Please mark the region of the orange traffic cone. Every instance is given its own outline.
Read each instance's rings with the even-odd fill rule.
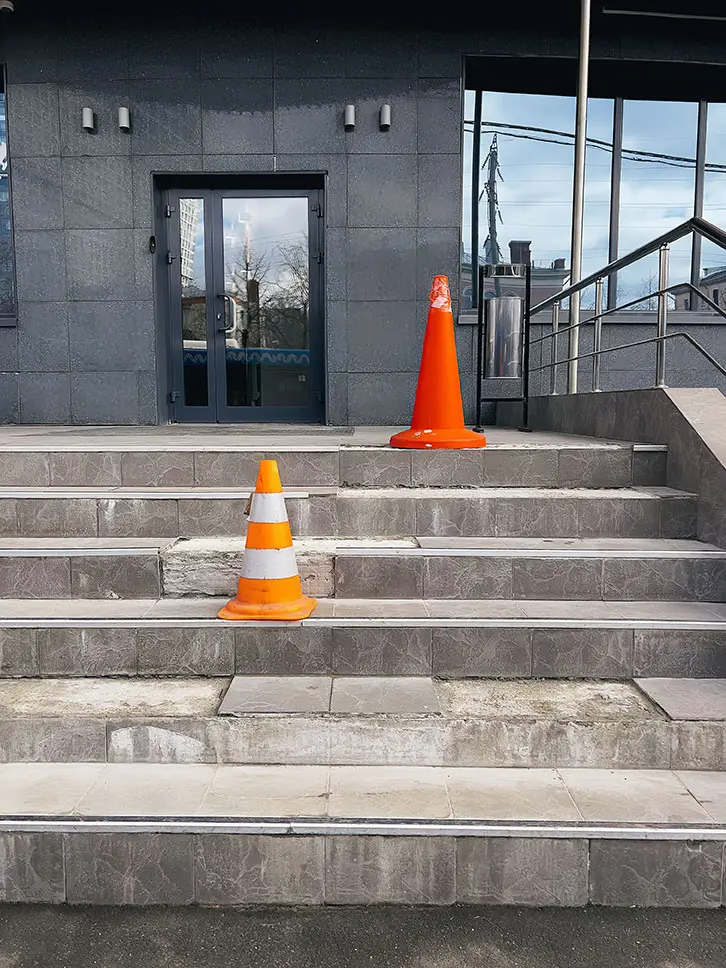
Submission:
[[[434,277],[411,428],[392,437],[390,443],[392,447],[416,449],[448,449],[481,448],[486,446],[486,437],[465,428],[448,278],[442,274]]]
[[[291,533],[276,460],[261,460],[254,494],[252,494],[244,560],[237,595],[218,613],[218,617],[227,620],[261,620],[294,621],[308,618],[316,606],[316,601],[303,595],[294,553]]]

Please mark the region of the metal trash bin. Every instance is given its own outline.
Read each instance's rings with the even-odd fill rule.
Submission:
[[[511,378],[519,379],[522,375],[522,344],[524,317],[524,299],[518,296],[491,296],[485,300],[486,347],[484,369],[484,379]]]
[[[493,280],[494,293],[483,293],[484,301],[486,338],[484,372],[484,379],[520,379],[522,375],[522,346],[525,306],[525,290],[528,268],[525,264],[487,264],[483,269],[484,279]]]

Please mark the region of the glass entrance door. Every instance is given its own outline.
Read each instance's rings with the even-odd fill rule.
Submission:
[[[168,209],[171,243],[167,260],[170,273],[170,339],[175,420],[205,422],[318,422],[323,420],[323,353],[320,281],[322,242],[321,200],[317,191],[206,191],[169,193]]]

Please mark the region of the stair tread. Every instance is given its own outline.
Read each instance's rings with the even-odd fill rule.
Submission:
[[[487,557],[640,557],[726,557],[726,551],[711,544],[690,539],[638,538],[468,538],[449,537],[435,538],[406,536],[402,537],[360,538],[306,537],[293,539],[297,552],[305,555],[370,556],[432,556],[459,555]],[[244,536],[234,537],[200,537],[171,539],[169,548],[165,549],[168,556],[235,554],[244,550]]]
[[[542,720],[556,722],[611,723],[662,721],[670,717],[645,695],[648,680],[640,680],[640,688],[630,681],[615,681],[512,679],[436,679],[408,676],[237,676],[230,678],[41,678],[0,680],[0,719],[123,719],[127,721],[166,718],[197,719],[223,717],[306,715],[328,718],[349,717],[387,717],[393,727],[410,717],[421,716],[460,721],[470,719],[501,720]],[[710,680],[720,684],[723,708],[720,719],[726,721],[726,680]],[[695,681],[680,679],[682,690]]]
[[[384,498],[437,499],[453,498],[580,499],[632,499],[695,498],[694,493],[668,487],[654,486],[600,487],[521,487],[507,486],[417,487],[400,486],[387,488],[309,485],[304,487],[287,487],[282,489],[286,498],[305,498],[311,496],[335,496],[348,500]],[[131,500],[138,499],[161,500],[217,499],[224,500],[246,499],[255,488],[249,486],[225,487],[195,486],[182,487],[156,486],[140,487],[120,486],[54,486],[36,487],[0,486],[0,499],[68,499]]]
[[[720,626],[726,623],[726,603],[625,601],[519,600],[448,600],[320,599],[313,615],[301,623],[283,623],[287,626],[300,624],[307,627],[336,624],[388,624],[400,626],[471,623],[496,626],[503,622],[524,626],[549,626],[558,622],[579,627],[619,627],[638,626],[657,627]],[[70,626],[86,622],[137,625],[184,625],[191,623],[222,627],[216,615],[228,598],[203,598],[172,599],[0,599],[0,627],[10,627],[18,623],[38,628],[51,627],[61,622]],[[243,622],[235,628],[270,628],[273,622]]]
[[[202,764],[108,764],[73,763],[0,764],[0,824],[13,817],[96,818],[224,818],[228,820],[290,818],[393,820],[459,820],[509,824],[560,823],[577,827],[589,823],[633,825],[677,824],[687,827],[726,824],[726,772],[651,770],[537,769],[381,766],[269,765],[242,766]]]

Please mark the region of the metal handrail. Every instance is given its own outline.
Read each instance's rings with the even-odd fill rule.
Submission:
[[[531,312],[532,316],[595,284],[598,278],[608,277],[633,264],[643,258],[660,250],[663,246],[668,245],[694,232],[704,238],[726,249],[726,232],[703,218],[693,217],[670,231],[607,265],[576,283],[569,286],[532,307]]]
[[[590,352],[561,360],[555,364],[547,363],[531,368],[531,372],[536,372],[541,370],[550,369],[553,365],[557,366],[584,359],[592,358],[605,353],[609,353],[652,343],[662,343],[668,340],[682,337],[701,353],[722,375],[726,378],[726,368],[715,359],[704,347],[689,334],[683,331],[679,331],[661,336],[657,336],[612,347],[605,347],[596,352]]]
[[[668,294],[678,289],[685,287],[697,294],[700,299],[711,307],[717,314],[726,320],[726,311],[713,301],[698,288],[689,282],[684,282],[661,290],[657,290],[611,309],[605,310],[599,313],[593,311],[593,315],[581,320],[577,323],[566,327],[566,331],[577,327],[581,327],[592,324],[597,320],[624,311],[649,299],[655,298],[664,293]],[[530,346],[563,334],[564,331],[554,331],[530,340]],[[564,360],[559,363],[568,362]]]

